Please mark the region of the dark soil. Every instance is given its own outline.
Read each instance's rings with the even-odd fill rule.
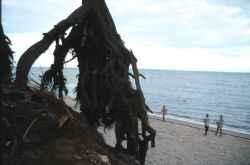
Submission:
[[[3,88],[1,111],[2,115],[1,122],[1,160],[3,165],[13,164],[24,165],[53,165],[57,164],[64,165],[79,165],[98,164],[102,165],[109,164],[121,165],[126,164],[137,164],[131,157],[124,153],[118,153],[111,147],[105,144],[103,137],[98,132],[96,128],[89,126],[85,117],[80,114],[75,112],[61,101],[54,95],[50,93],[27,89],[23,90],[19,90],[9,87]]]

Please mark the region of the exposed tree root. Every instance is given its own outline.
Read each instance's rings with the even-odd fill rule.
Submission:
[[[83,5],[75,11],[66,19],[57,24],[52,30],[44,34],[44,38],[32,46],[23,54],[18,63],[16,74],[16,79],[15,84],[24,88],[27,84],[27,76],[32,65],[41,54],[46,51],[53,42],[56,42],[56,47],[54,53],[54,63],[48,71],[43,76],[41,87],[42,90],[49,89],[53,91],[58,90],[60,99],[63,97],[63,91],[67,93],[65,85],[66,80],[63,75],[63,68],[65,63],[65,59],[70,49],[73,53],[73,58],[77,58],[79,70],[78,81],[76,89],[77,99],[81,106],[80,110],[86,117],[90,125],[97,127],[101,125],[107,126],[115,122],[117,143],[115,148],[119,151],[122,151],[122,140],[127,140],[127,145],[125,149],[129,154],[136,157],[143,165],[146,156],[148,141],[151,141],[151,146],[154,147],[155,143],[154,141],[156,133],[154,129],[150,127],[148,120],[147,111],[149,109],[145,103],[145,100],[140,86],[139,77],[140,76],[136,64],[137,61],[132,52],[127,49],[116,30],[115,25],[104,0],[83,0]],[[132,75],[135,81],[136,88],[133,88],[128,75]],[[138,124],[138,120],[140,120],[142,131],[143,132],[139,133]],[[129,66],[132,64],[133,74],[129,73]],[[71,28],[69,35],[66,35],[66,31]],[[150,133],[147,136],[146,132]]]

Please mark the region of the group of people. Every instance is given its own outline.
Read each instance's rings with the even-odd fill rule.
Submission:
[[[219,134],[217,133],[220,132],[220,137],[222,134],[222,130],[223,124],[224,122],[223,117],[224,116],[220,115],[219,119],[216,123],[217,125],[217,129],[215,135]],[[205,119],[204,117],[205,129],[205,134],[203,135],[207,135],[207,134],[209,127],[209,123],[210,121],[209,116],[207,113]]]
[[[220,115],[219,119],[216,123],[217,125],[217,129],[215,133],[215,135],[219,134],[217,133],[220,132],[220,137],[222,134],[222,130],[223,124],[224,122],[223,117],[224,116]],[[209,129],[209,123],[210,121],[209,116],[207,113],[205,119],[204,117],[205,129],[205,134],[203,135],[207,135],[207,133]],[[162,120],[165,121],[165,115],[167,114],[168,110],[166,106],[164,104],[160,113],[162,113]]]

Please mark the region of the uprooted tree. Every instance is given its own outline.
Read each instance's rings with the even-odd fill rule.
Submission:
[[[76,98],[80,106],[80,110],[86,117],[90,125],[98,127],[99,125],[109,126],[115,122],[115,130],[117,142],[115,148],[119,151],[126,150],[130,155],[135,156],[143,165],[150,140],[153,148],[155,144],[154,140],[156,133],[154,129],[150,127],[148,120],[147,112],[149,109],[145,102],[144,96],[140,86],[139,75],[136,64],[137,60],[131,51],[126,48],[119,34],[117,33],[115,25],[104,0],[83,0],[82,5],[69,16],[57,24],[48,32],[43,34],[43,39],[33,45],[23,54],[18,62],[16,73],[15,85],[19,87],[27,87],[28,75],[31,67],[38,57],[43,53],[55,42],[56,46],[54,52],[54,62],[49,70],[43,74],[41,84],[41,90],[47,90],[58,91],[60,99],[63,97],[63,92],[68,93],[65,85],[66,79],[63,74],[64,64],[68,61],[65,61],[67,55],[72,55],[72,59],[76,58],[78,62],[79,73],[77,86],[75,90],[77,94]],[[132,87],[129,77],[130,75],[135,81],[136,88]],[[123,139],[127,141],[127,145],[124,150],[122,144]],[[132,65],[133,74],[129,72],[129,65]],[[139,122],[142,126],[139,130]]]

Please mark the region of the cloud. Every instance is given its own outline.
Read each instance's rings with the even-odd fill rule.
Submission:
[[[250,56],[244,56],[240,57],[236,56],[222,56],[215,51],[209,49],[193,48],[188,48],[180,49],[170,47],[152,46],[145,46],[143,47],[137,46],[133,52],[139,60],[137,65],[141,68],[152,68],[159,69],[182,70],[192,70],[215,71],[222,71],[241,72],[239,71],[245,72],[249,72],[250,68],[249,66]]]
[[[128,48],[133,50],[138,60],[138,66],[145,68],[177,69],[194,70],[206,70],[237,71],[241,70],[250,72],[250,66],[245,62],[250,60],[250,3],[245,0],[232,1],[224,0],[219,1],[215,0],[138,0],[106,0],[106,1],[116,25],[117,29]],[[81,0],[68,1],[66,0],[56,0],[52,1],[48,0],[35,1],[31,0],[22,0],[22,4],[17,0],[3,1],[3,22],[5,31],[9,34],[28,32],[40,33],[41,34],[48,31],[57,23],[66,17],[81,4]]]
[[[117,22],[123,22],[122,18],[126,17],[126,24],[122,23],[121,26],[121,32],[126,34],[121,36],[129,35],[138,36],[146,38],[155,38],[155,42],[164,42],[172,46],[179,47],[215,47],[222,46],[225,44],[230,44],[232,45],[245,43],[246,44],[250,44],[249,17],[243,15],[241,8],[217,4],[210,4],[205,1],[196,0],[164,1],[163,0],[155,1],[149,0],[133,2],[129,0],[120,2],[110,3],[110,9],[116,20],[116,14],[118,17]],[[127,1],[127,5],[123,4]],[[119,29],[119,23],[118,25],[118,31]]]
[[[11,48],[14,52],[15,50],[14,57],[15,65],[17,65],[17,62],[22,54],[31,46],[42,39],[43,36],[39,33],[16,33],[14,34],[9,34],[8,36],[11,40],[12,43]],[[55,43],[53,43],[48,50],[44,53],[40,55],[40,56],[33,65],[33,67],[50,67],[52,63],[53,65],[54,57],[53,52],[55,48]],[[66,64],[67,67],[75,67],[77,66],[77,62],[78,61],[74,60]],[[66,61],[72,58],[73,57],[69,54],[66,59]]]
[[[72,12],[81,5],[81,0],[67,1],[69,0],[41,0],[37,1],[31,0],[6,0],[2,2],[3,8],[2,21],[3,19],[3,25],[7,33],[28,32],[45,32],[49,30],[56,24],[63,19],[64,19]]]
[[[22,54],[32,45],[41,40],[43,36],[39,33],[17,33],[15,34],[9,34],[8,36],[10,39],[12,43],[11,48],[15,53],[14,54],[14,61],[17,62]],[[51,46],[51,48],[45,52],[45,53],[40,56],[33,66],[39,67],[43,66],[45,67],[49,67],[53,62],[53,50],[54,46]]]

